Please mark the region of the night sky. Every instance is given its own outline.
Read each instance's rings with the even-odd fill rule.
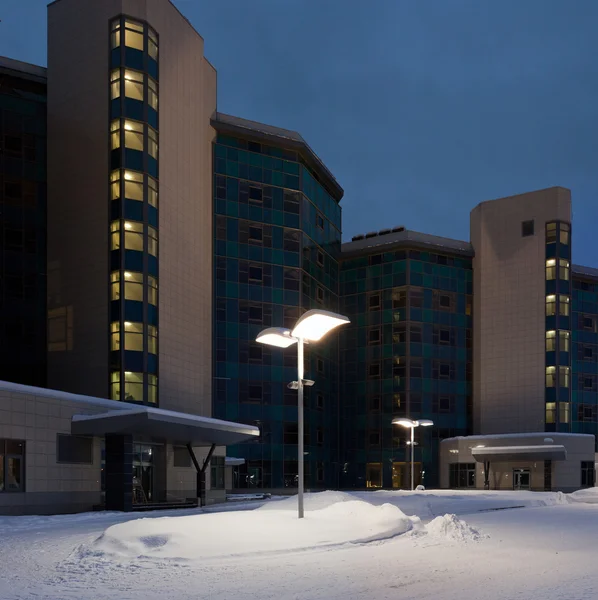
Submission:
[[[206,55],[219,72],[218,102],[220,111],[299,131],[335,175],[346,192],[342,202],[345,241],[355,234],[397,225],[434,234],[469,239],[469,211],[480,201],[557,185],[572,189],[574,212],[574,262],[598,266],[593,245],[598,214],[598,0],[298,0],[174,0],[205,40]],[[0,0],[0,55],[46,65],[46,2],[42,0]]]

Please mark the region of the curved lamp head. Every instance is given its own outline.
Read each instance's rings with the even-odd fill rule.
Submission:
[[[395,425],[399,425],[408,428],[413,428],[417,426],[415,422],[410,419],[406,418],[396,418],[392,420],[392,424]]]
[[[333,329],[339,326],[351,322],[348,318],[342,315],[327,311],[318,309],[314,309],[306,312],[300,317],[290,335],[295,338],[301,338],[307,341],[318,341]]]
[[[422,426],[431,426],[434,424],[432,420],[424,419],[417,421],[417,425]]]
[[[256,339],[256,342],[278,347],[286,348],[297,342],[296,338],[292,337],[290,332],[287,328],[274,327],[272,328],[268,328],[259,333]]]

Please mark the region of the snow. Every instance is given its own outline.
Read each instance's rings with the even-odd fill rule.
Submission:
[[[235,503],[207,508],[145,514],[101,513],[47,517],[0,517],[0,599],[5,600],[83,600],[124,599],[296,600],[419,599],[427,598],[493,600],[515,597],[519,600],[578,600],[595,597],[598,579],[594,563],[595,541],[598,530],[598,488],[568,494],[552,493],[431,490],[427,491],[327,492],[305,495],[306,519],[296,519],[296,497]]]

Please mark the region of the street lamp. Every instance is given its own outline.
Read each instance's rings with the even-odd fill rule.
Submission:
[[[431,426],[435,423],[431,420],[426,419],[414,420],[407,418],[396,418],[392,420],[392,424],[402,426],[411,430],[411,438],[410,442],[411,448],[411,491],[415,490],[414,489],[414,431],[416,427],[423,426]]]
[[[288,388],[298,390],[298,518],[304,518],[304,504],[303,500],[304,482],[304,423],[303,390],[304,386],[312,386],[315,382],[304,379],[304,343],[317,342],[332,330],[339,326],[350,322],[348,318],[342,315],[323,310],[314,309],[306,312],[298,320],[292,330],[278,327],[268,328],[262,331],[256,338],[257,342],[282,348],[286,348],[297,342],[298,374],[298,381],[289,383]]]

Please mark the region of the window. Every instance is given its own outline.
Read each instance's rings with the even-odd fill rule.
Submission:
[[[560,379],[559,383],[560,387],[565,388],[570,388],[570,368],[566,366],[559,366],[559,377]]]
[[[134,272],[124,271],[124,281],[125,299],[142,302],[143,300],[143,274],[138,272]],[[116,271],[111,273],[112,291],[112,300],[120,300],[120,271]]]
[[[556,350],[556,332],[553,330],[546,332],[546,350],[547,352],[551,352]]]
[[[156,404],[158,400],[158,377],[152,374],[148,374],[148,402],[151,403]]]
[[[148,203],[152,206],[156,208],[158,207],[158,184],[156,180],[150,176],[148,176]]]
[[[120,70],[116,69],[111,72],[111,99],[113,100],[120,97],[121,93]]]
[[[369,331],[369,336],[368,343],[371,345],[375,345],[380,344],[380,328],[374,328]]]
[[[248,356],[249,362],[253,362],[258,363],[262,362],[263,356],[263,348],[261,344],[250,344],[248,352]]]
[[[379,447],[380,445],[380,432],[378,431],[370,431],[368,435],[368,442],[370,447]]]
[[[379,412],[381,407],[381,403],[380,398],[379,396],[374,396],[369,399],[369,410],[372,412]]]
[[[316,431],[316,441],[317,445],[323,445],[324,441],[324,431],[322,427],[318,427]]]
[[[148,251],[150,255],[154,256],[158,256],[158,244],[157,231],[153,226],[148,226]]]
[[[93,464],[93,437],[62,434],[57,434],[57,462],[61,463],[78,464]]]
[[[158,86],[156,82],[150,77],[148,77],[148,102],[150,107],[157,111],[158,109]]]
[[[148,276],[148,303],[154,306],[157,306],[157,302],[158,286],[157,279],[152,276]],[[125,277],[127,276],[127,272],[125,272]]]
[[[111,127],[111,149],[114,150],[120,148],[120,120],[112,120]]]
[[[378,488],[382,487],[382,463],[367,463],[366,468],[366,488]]]
[[[316,408],[319,409],[323,409],[324,407],[324,398],[323,394],[319,393],[318,393],[316,397]]]
[[[583,317],[583,328],[589,330],[593,330],[594,328],[594,319],[591,317]]]
[[[438,375],[440,379],[449,379],[450,377],[450,365],[446,363],[440,363],[438,367]]]
[[[285,229],[283,235],[283,250],[291,252],[300,252],[300,236],[299,232],[289,229]]]
[[[565,424],[570,422],[570,403],[568,402],[560,402],[559,405],[560,422]]]
[[[534,234],[534,222],[533,220],[529,220],[527,221],[523,221],[521,226],[522,230],[522,237],[526,237],[533,236]]]
[[[318,266],[323,267],[324,265],[324,254],[319,249],[317,252],[317,256],[316,261]]]
[[[546,298],[546,316],[552,316],[556,315],[556,296],[554,295],[548,295]]]
[[[124,120],[124,129],[125,147],[129,149],[140,151],[144,151],[144,125],[138,121],[128,120]],[[112,126],[114,127],[114,121]]]
[[[148,325],[148,352],[151,354],[157,354],[158,338],[158,331],[156,326],[152,325]]]
[[[130,69],[124,69],[124,87],[125,97],[139,101],[144,101],[144,74]]]
[[[556,387],[556,367],[554,366],[550,366],[546,367],[546,386],[547,388],[551,388]]]
[[[475,488],[475,475],[476,467],[475,463],[453,463],[449,465],[449,488]]]
[[[143,174],[129,170],[124,170],[124,190],[125,198],[138,201],[143,201]]]
[[[261,266],[255,265],[250,265],[248,271],[248,276],[250,281],[257,282],[262,282],[263,276],[263,270]]]
[[[559,350],[562,352],[570,352],[570,332],[559,330]]]
[[[547,244],[556,242],[556,223],[548,223],[546,226],[546,242]]]
[[[192,463],[190,455],[187,447],[183,446],[173,446],[173,466],[179,468],[187,468],[191,467]]]
[[[569,245],[570,235],[570,225],[566,223],[560,223],[560,243],[564,245]]]
[[[581,487],[593,487],[595,484],[595,466],[594,461],[581,461]]]
[[[125,22],[125,46],[138,50],[143,51],[144,47],[143,24],[139,24],[127,19]]]
[[[6,440],[0,439],[0,492],[23,492],[25,483],[24,476],[25,446],[25,442],[18,440]]]
[[[569,316],[570,312],[570,300],[569,296],[563,295],[559,295],[559,316]]]
[[[263,318],[263,314],[262,307],[258,305],[248,306],[248,321],[251,322],[261,323]]]
[[[124,321],[124,332],[125,344],[124,349],[130,351],[143,351],[143,323]],[[118,323],[114,323],[111,325],[118,325]]]
[[[112,49],[116,48],[120,46],[121,35],[120,30],[120,20],[116,20],[111,23],[111,47]]]
[[[569,281],[570,264],[567,260],[563,259],[559,259],[559,279],[562,280]]]
[[[321,214],[316,214],[316,224],[318,228],[323,230],[324,228],[324,219]]]
[[[149,56],[153,59],[157,61],[158,59],[158,40],[157,35],[152,29],[148,27],[148,50]]]
[[[444,294],[440,294],[442,295],[439,295],[439,304],[440,308],[444,308],[449,309],[451,308],[451,300],[450,296]]]
[[[116,351],[120,350],[121,345],[120,344],[120,322],[112,322],[110,327],[111,335],[111,351]]]
[[[545,420],[546,424],[552,424],[556,423],[556,404],[557,403],[553,402],[546,403],[545,416]]]
[[[593,348],[590,346],[584,346],[583,349],[583,359],[586,360],[592,360],[593,356]]]
[[[380,294],[373,294],[369,296],[368,304],[369,308],[371,311],[380,309]]]
[[[289,445],[297,445],[298,441],[298,423],[284,423],[283,428],[283,443]]]
[[[156,131],[150,126],[148,126],[148,152],[151,157],[158,160],[158,135]]]
[[[554,259],[549,259],[547,260],[546,261],[546,280],[552,280],[556,279],[556,260]]]
[[[439,332],[439,343],[445,345],[450,344],[450,331],[446,329],[440,329]]]
[[[319,303],[323,303],[324,301],[324,291],[322,287],[318,286],[317,285],[316,292],[316,298]]]
[[[320,358],[318,358],[317,361],[317,372],[321,374],[325,373],[324,372],[324,361]]]
[[[262,188],[257,187],[253,186],[249,186],[249,201],[255,203],[262,203],[263,199],[263,192]]]
[[[136,373],[126,371],[124,375],[124,401],[135,401],[139,402],[143,401],[143,373]],[[121,385],[120,376],[120,372],[114,371],[111,375],[111,396],[113,400],[120,400],[120,391]]]
[[[379,378],[380,376],[380,364],[378,363],[374,363],[369,365],[368,372],[368,376],[371,378]]]
[[[263,239],[263,232],[261,227],[257,226],[249,226],[248,231],[249,236],[248,239],[249,243],[254,243],[259,242],[260,246]]]
[[[323,483],[324,481],[324,463],[322,462],[318,462],[317,465],[316,473],[316,477],[317,483]]]
[[[210,489],[215,490],[225,490],[225,457],[219,456],[212,456],[210,463]]]
[[[593,388],[593,381],[592,377],[587,377],[583,378],[583,388],[586,390],[592,390]]]

